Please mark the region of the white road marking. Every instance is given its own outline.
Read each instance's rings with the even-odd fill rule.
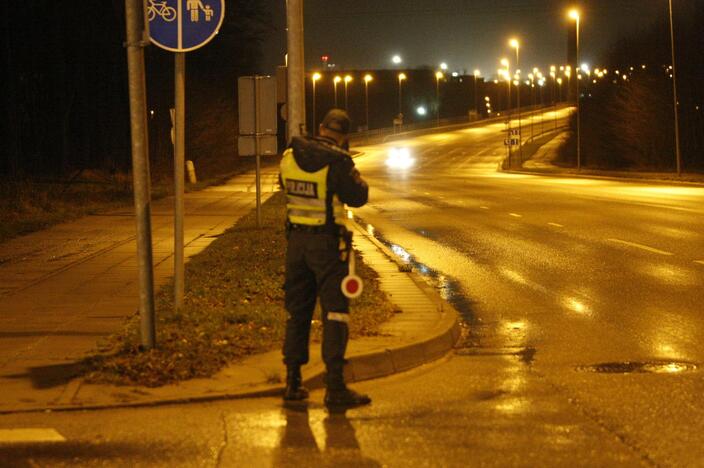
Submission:
[[[480,209],[487,210],[491,209],[490,208],[486,206],[480,206]]]
[[[699,264],[704,265],[704,260],[696,260],[698,261],[694,261],[694,263],[698,263]]]
[[[613,238],[609,238],[608,241],[625,245],[647,251],[652,253],[656,253],[662,255],[671,256],[675,254],[664,251],[644,245]]]
[[[550,222],[548,223],[547,224],[554,227],[558,227],[561,228],[565,226],[557,223]]]
[[[509,213],[510,216],[518,218],[522,218],[523,216],[519,214],[513,213]]]
[[[0,429],[0,445],[5,444],[24,444],[31,443],[54,442],[64,442],[67,440],[53,428],[19,428],[17,429]]]

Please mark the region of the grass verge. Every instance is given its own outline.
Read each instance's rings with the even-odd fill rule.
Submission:
[[[262,207],[263,229],[256,229],[256,216],[254,212],[243,218],[186,265],[186,286],[185,305],[179,314],[174,313],[172,305],[172,286],[162,287],[157,296],[157,348],[144,352],[139,347],[139,318],[135,316],[127,325],[123,333],[113,337],[111,354],[93,358],[88,361],[88,380],[94,382],[135,385],[158,386],[186,379],[211,376],[227,365],[250,355],[280,348],[283,339],[286,313],[283,307],[284,262],[286,243],[283,222],[285,218],[285,197],[278,192]],[[360,260],[357,270],[366,282],[362,297],[353,301],[350,328],[350,337],[377,335],[380,325],[394,314],[394,307],[379,287],[376,273]],[[313,325],[313,341],[320,339],[319,310]]]
[[[69,182],[25,180],[21,181],[0,180],[0,242],[35,231],[40,230],[61,222],[100,211],[126,205],[133,199],[130,183],[125,177],[108,179],[97,173],[83,174],[82,179]]]

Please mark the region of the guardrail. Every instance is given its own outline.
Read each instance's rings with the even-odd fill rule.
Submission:
[[[440,126],[438,126],[437,121],[427,122],[420,122],[412,124],[407,124],[397,127],[388,127],[358,132],[351,134],[349,139],[353,142],[363,142],[368,145],[373,142],[384,141],[384,139],[391,136],[412,134],[413,132],[430,130],[441,131],[449,126],[468,125],[479,122],[486,122],[486,119],[483,120],[469,121],[468,117],[461,116],[456,118],[444,119],[440,120]]]
[[[441,120],[439,127],[436,121],[411,124],[404,125],[399,128],[389,127],[354,133],[350,135],[350,142],[357,145],[364,144],[373,144],[384,143],[392,139],[399,139],[428,134],[451,131],[457,129],[466,128],[476,126],[482,126],[488,124],[505,122],[509,115],[512,120],[517,117],[517,109],[512,109],[510,115],[504,112],[500,116],[471,121],[465,116]],[[553,108],[555,106],[527,106],[521,108],[521,112],[524,117],[529,117],[535,113],[545,111]],[[557,107],[557,110],[569,107],[569,104],[563,104]],[[533,134],[531,138],[539,136]]]

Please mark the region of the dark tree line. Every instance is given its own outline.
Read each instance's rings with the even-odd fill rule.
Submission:
[[[609,78],[596,85],[590,83],[583,89],[582,110],[582,145],[583,164],[594,167],[651,170],[673,170],[675,166],[674,108],[672,91],[670,33],[667,5],[664,1],[662,15],[648,30],[615,44],[604,61],[610,72]],[[702,56],[704,41],[701,25],[704,21],[704,5],[700,2],[676,2],[675,7],[675,33],[682,163],[685,170],[704,170],[704,90],[701,83],[704,78],[704,62]]]
[[[0,158],[0,175],[14,177],[62,175],[84,168],[124,172],[129,170],[131,164],[129,130],[126,54],[123,44],[125,36],[124,0],[69,2],[50,0],[33,0],[5,10],[0,17],[0,98],[3,114],[0,125],[3,142]],[[217,138],[222,132],[233,132],[236,121],[236,79],[238,75],[250,73],[256,68],[263,36],[271,22],[261,3],[255,0],[227,0],[227,16],[219,35],[205,48],[188,54],[187,100],[188,105],[187,138],[201,158],[222,150],[214,146],[225,143],[226,138]],[[158,164],[171,158],[169,108],[173,106],[173,55],[150,45],[146,50],[148,105],[154,112],[150,118],[151,159]],[[216,140],[207,144],[202,141],[205,137]],[[208,125],[204,136],[203,125]]]

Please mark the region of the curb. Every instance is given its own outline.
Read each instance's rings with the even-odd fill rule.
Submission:
[[[350,382],[358,382],[387,376],[406,371],[437,360],[445,356],[453,348],[460,338],[461,332],[459,313],[413,271],[410,264],[403,262],[375,237],[370,235],[355,220],[348,220],[349,224],[366,238],[390,260],[398,266],[399,272],[405,273],[424,294],[433,301],[441,315],[441,319],[436,325],[432,333],[424,339],[389,348],[377,352],[348,357],[345,369],[345,381]],[[323,388],[324,371],[319,371],[304,380],[304,384],[311,389]]]
[[[698,182],[650,178],[626,177],[610,176],[593,174],[562,172],[553,172],[549,170],[544,171],[536,170],[527,170],[502,170],[503,173],[524,175],[547,176],[569,178],[594,179],[599,180],[615,181],[629,183],[649,183],[659,185],[672,185],[698,187],[704,187],[704,182]]]
[[[704,187],[704,181],[699,182],[688,180],[666,179],[655,177],[647,177],[648,173],[642,173],[645,177],[630,176],[626,173],[621,173],[624,175],[603,175],[599,173],[590,173],[588,168],[585,172],[580,173],[574,172],[568,172],[574,169],[561,170],[561,166],[554,166],[544,169],[529,169],[525,168],[517,169],[502,169],[499,165],[501,172],[511,174],[560,177],[567,178],[575,178],[614,181],[628,183],[648,183],[658,185],[670,185],[690,187]],[[601,172],[609,172],[607,171],[598,171]],[[541,147],[550,142],[547,142]]]

